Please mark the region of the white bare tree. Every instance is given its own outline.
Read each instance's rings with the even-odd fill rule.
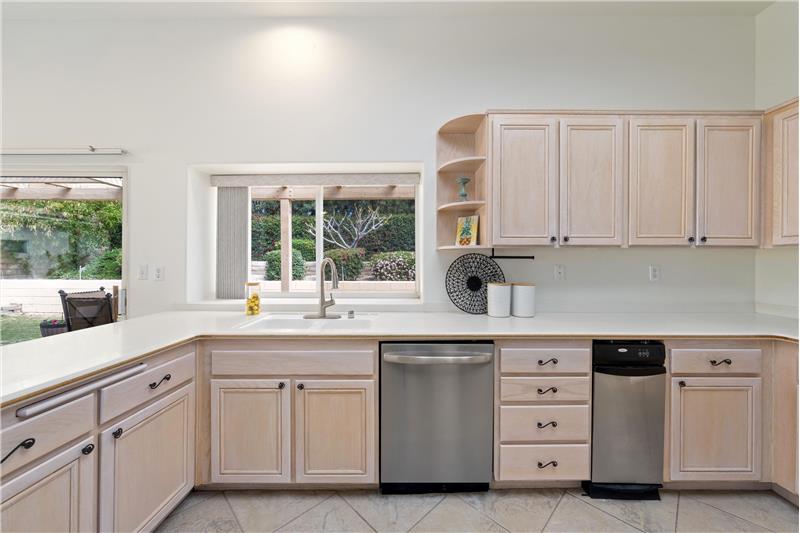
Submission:
[[[368,208],[359,207],[351,214],[324,214],[323,219],[323,239],[328,242],[340,248],[348,249],[357,248],[360,242],[370,233],[382,227],[393,217],[389,214],[381,215],[378,208],[366,207]],[[314,224],[307,222],[306,227],[310,234],[316,237],[316,228]]]

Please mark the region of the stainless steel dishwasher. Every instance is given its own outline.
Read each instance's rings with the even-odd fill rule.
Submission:
[[[492,474],[493,409],[493,344],[485,342],[428,343],[381,343],[380,448],[380,482],[382,493],[448,492],[488,490]]]

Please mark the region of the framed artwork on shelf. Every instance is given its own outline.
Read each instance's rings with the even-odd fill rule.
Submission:
[[[455,246],[477,246],[478,236],[479,215],[472,215],[474,216],[458,217]]]

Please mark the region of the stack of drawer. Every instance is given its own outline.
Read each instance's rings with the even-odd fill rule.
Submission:
[[[590,475],[591,385],[591,341],[509,341],[498,344],[499,364],[499,390],[497,410],[496,469],[495,476],[498,481],[554,480],[577,480],[588,479]]]

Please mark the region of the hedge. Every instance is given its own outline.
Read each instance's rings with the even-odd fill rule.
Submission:
[[[371,260],[373,275],[377,281],[415,281],[415,256],[413,252],[399,251],[397,252],[387,252],[375,254]]]
[[[359,248],[363,248],[367,256],[378,252],[411,251],[415,250],[415,214],[394,214],[390,220],[382,227],[366,236],[360,243]],[[252,230],[251,257],[256,258],[263,257],[265,253],[280,248],[280,215],[252,215]],[[293,216],[292,230],[293,241],[308,240],[314,241],[307,229],[307,224],[314,224],[314,216]],[[326,251],[335,249],[331,244],[325,243]],[[307,256],[303,250],[304,257],[309,261],[314,260],[314,256]]]
[[[265,253],[264,257],[266,262],[265,273],[265,280],[272,281],[281,279],[281,253],[279,249]],[[305,270],[305,262],[302,253],[296,249],[292,249],[292,280],[299,280],[304,278]]]
[[[339,279],[352,281],[357,279],[363,269],[364,263],[365,251],[359,247],[354,249],[334,249],[325,252],[325,257],[331,258],[336,265]]]

